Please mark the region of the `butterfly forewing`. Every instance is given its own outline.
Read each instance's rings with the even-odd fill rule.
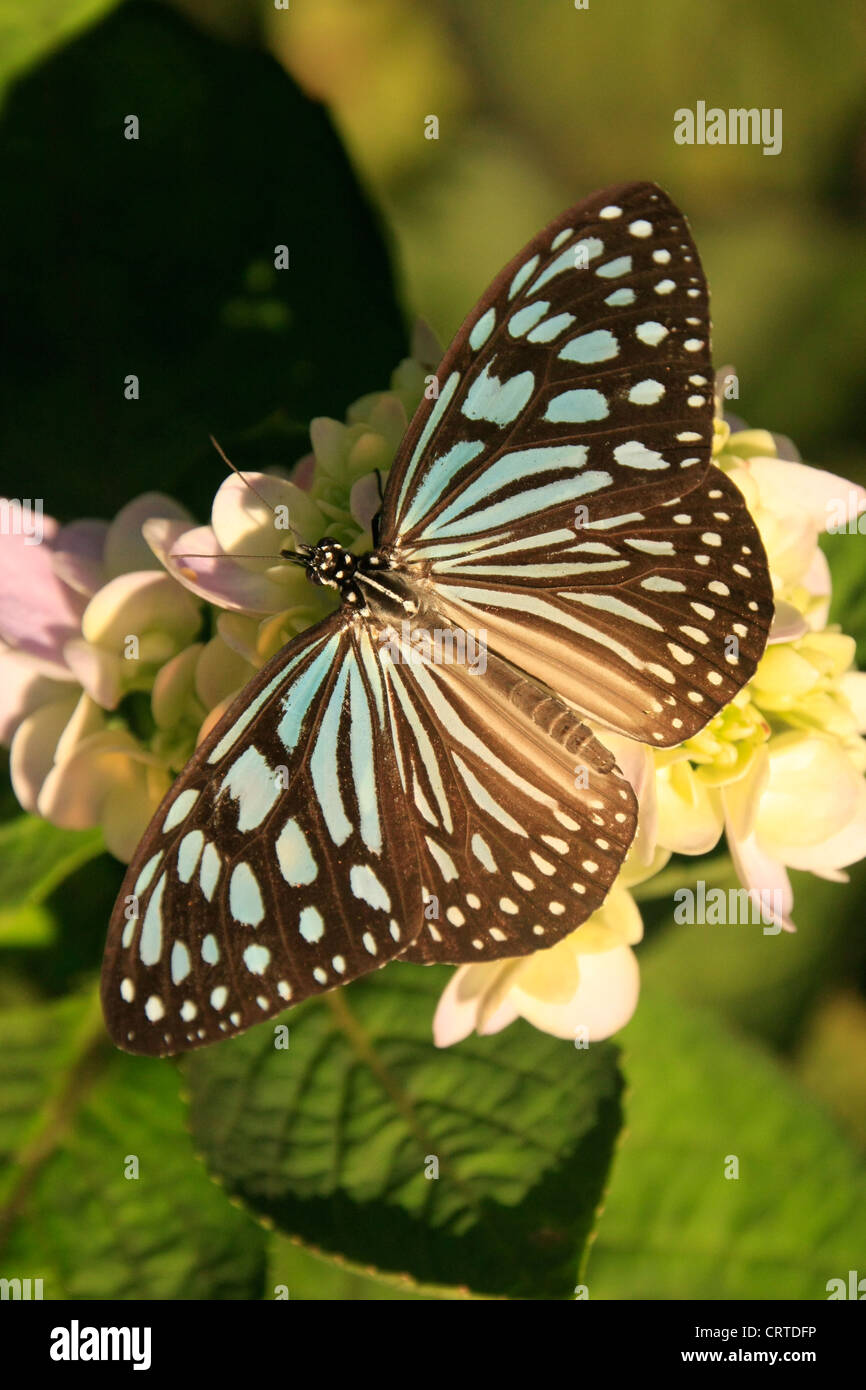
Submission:
[[[420,873],[411,823],[405,812],[396,749],[383,732],[386,710],[369,634],[338,616],[291,643],[255,678],[200,747],[158,811],[128,871],[111,924],[103,974],[103,1005],[112,1035],[119,1045],[134,1052],[164,1054],[199,1046],[240,1030],[314,994],[373,970],[401,952],[419,932],[423,919]]]
[[[553,222],[506,267],[465,322],[437,370],[438,396],[424,401],[412,421],[389,478],[383,509],[382,542],[405,560],[417,562],[470,554],[498,536],[511,541],[515,563],[531,563],[533,550],[541,560],[563,530],[573,530],[578,505],[596,522],[647,509],[698,485],[709,464],[714,422],[707,289],[697,252],[682,215],[656,185],[634,183],[595,194]]]
[[[505,269],[463,326],[438,370],[439,398],[423,403],[410,427],[386,489],[382,541],[398,563],[425,580],[444,614],[462,626],[485,630],[492,646],[575,704],[589,719],[656,746],[671,746],[697,732],[752,677],[772,619],[772,594],[761,540],[739,492],[710,464],[713,412],[707,289],[697,252],[682,216],[662,191],[650,184],[633,184],[594,195],[549,226]]]

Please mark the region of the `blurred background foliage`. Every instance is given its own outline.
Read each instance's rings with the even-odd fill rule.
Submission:
[[[712,289],[716,361],[737,364],[739,417],[793,437],[807,461],[866,483],[866,103],[862,19],[856,0],[803,8],[780,0],[732,0],[723,10],[682,0],[593,0],[581,11],[568,0],[292,0],[184,0],[116,6],[99,0],[0,0],[0,180],[8,203],[0,247],[0,432],[5,490],[43,496],[49,513],[110,515],[135,492],[160,487],[204,514],[221,475],[206,440],[212,430],[244,467],[290,462],[302,452],[309,418],[342,411],[360,393],[385,386],[419,314],[447,341],[498,268],[552,216],[593,188],[633,177],[665,185],[689,215]],[[624,1036],[628,1122],[587,1275],[593,1297],[823,1297],[818,1270],[842,1273],[862,1259],[863,1239],[824,1250],[812,1218],[845,1224],[845,1202],[829,1213],[828,1186],[853,1196],[866,1139],[866,872],[855,868],[849,887],[795,875],[797,936],[764,937],[757,928],[674,926],[669,898],[645,902],[644,1003]],[[118,872],[97,841],[20,820],[4,792],[0,833],[0,1039],[3,1043],[0,1208],[0,1273],[52,1272],[55,1286],[72,1297],[271,1297],[279,1284],[299,1298],[457,1297],[467,1292],[375,1277],[359,1263],[306,1250],[227,1205],[195,1165],[173,1066],[113,1056],[79,992],[93,985]],[[784,145],[776,158],[755,147],[676,146],[673,112],[696,104],[782,108]],[[835,589],[834,614],[866,654],[866,553],[861,535],[828,539]],[[158,1197],[118,1216],[124,1198],[100,1167],[100,1135],[116,1132],[169,1176]],[[764,1176],[759,1188],[710,1180],[700,1154],[736,1150],[740,1124],[743,1149]],[[84,1217],[108,1231],[107,1200],[118,1231],[70,1259],[66,1234]],[[119,134],[128,111],[159,127],[159,140],[130,148]],[[131,370],[148,383],[133,417],[117,383]],[[290,241],[293,273],[280,279],[270,269],[274,243]],[[158,1233],[182,1219],[182,1246]],[[439,117],[439,140],[423,138],[427,116]]]

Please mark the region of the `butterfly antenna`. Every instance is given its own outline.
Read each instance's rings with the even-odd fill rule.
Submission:
[[[275,516],[276,510],[249,481],[244,475],[231,461],[212,433],[209,437],[211,443],[227,466]],[[305,544],[294,526],[289,521],[287,527],[291,533],[300,549],[304,551],[310,549]],[[291,554],[285,554],[281,553],[281,558],[291,558]],[[255,557],[251,556],[247,558],[272,558],[265,556]]]
[[[270,511],[275,512],[275,508],[257,490],[244,475],[229,459],[219,443],[212,434],[209,437],[210,441],[227,466],[250,490]]]

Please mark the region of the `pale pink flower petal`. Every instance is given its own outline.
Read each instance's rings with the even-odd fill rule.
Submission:
[[[54,571],[52,560],[52,544],[58,525],[50,518],[44,517],[44,541],[38,545],[27,545],[25,535],[0,535],[0,640],[19,651],[26,652],[38,661],[43,674],[62,680],[68,676],[62,653],[64,643],[78,632],[85,601],[65,585]]]
[[[286,608],[286,589],[270,581],[263,572],[255,572],[237,563],[223,552],[211,527],[201,527],[188,530],[182,524],[154,520],[146,523],[143,529],[149,545],[171,576],[193,594],[218,607],[239,612],[276,613]]]
[[[492,1036],[502,1031],[520,1017],[513,994],[506,994],[499,1003],[488,1012],[480,1014],[477,1025],[478,1036]]]
[[[155,569],[159,565],[142,533],[143,524],[153,518],[185,523],[187,529],[194,521],[186,508],[169,496],[156,492],[150,492],[139,496],[123,507],[110,524],[105,540],[104,562],[106,580],[129,572]]]
[[[350,510],[353,519],[364,532],[370,532],[372,521],[381,508],[382,503],[380,491],[381,481],[375,472],[364,475],[353,484],[350,494]]]
[[[74,591],[89,599],[105,581],[105,569],[103,561],[105,542],[109,527],[105,521],[84,519],[62,526],[58,532],[52,549],[53,567],[58,577]]]
[[[806,617],[811,630],[820,631],[826,626],[829,615],[832,587],[832,579],[829,564],[823,551],[817,545],[806,573],[800,577],[800,583],[813,597],[815,601]]]
[[[292,471],[290,480],[303,491],[309,491],[314,477],[316,460],[314,452],[310,452],[302,457],[296,464]]]
[[[775,603],[775,611],[768,640],[770,644],[775,644],[791,642],[805,635],[811,630],[809,624],[797,608],[793,605],[783,600],[777,599]]]
[[[790,915],[793,905],[793,892],[785,866],[762,849],[754,833],[740,840],[733,834],[729,834],[728,843],[737,877],[741,883],[749,892],[750,899],[762,910],[764,918],[772,917],[773,923],[793,933],[796,929]]]
[[[629,863],[632,874],[640,864],[648,866],[654,859],[657,847],[658,831],[658,806],[655,762],[648,747],[624,736],[601,729],[595,729],[597,737],[615,756],[620,770],[633,789],[638,802],[639,814],[637,833],[629,851]]]

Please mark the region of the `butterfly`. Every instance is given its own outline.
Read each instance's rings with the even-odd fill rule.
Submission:
[[[640,181],[598,191],[556,218],[506,266],[460,328],[411,422],[386,482],[371,553],[357,557],[326,537],[286,556],[342,599],[336,612],[290,642],[253,678],[199,747],[159,807],[130,864],[110,924],[103,971],[102,1004],[113,1041],[133,1053],[168,1055],[217,1041],[393,961],[470,963],[518,956],[552,946],[602,905],[636,832],[636,796],[603,741],[605,729],[663,749],[695,735],[750,680],[766,643],[774,605],[762,543],[739,492],[711,462],[714,412],[707,285],[684,217],[660,187]]]

